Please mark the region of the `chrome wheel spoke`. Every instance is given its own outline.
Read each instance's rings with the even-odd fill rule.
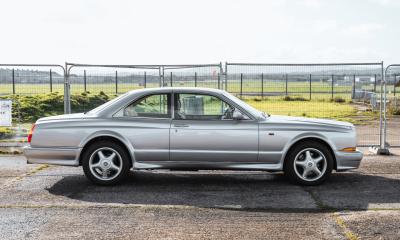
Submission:
[[[102,160],[106,158],[102,151],[98,151],[98,153],[97,153],[101,161]]]
[[[299,166],[301,166],[304,170],[306,167],[306,162],[304,161],[296,161],[296,165]]]
[[[306,151],[305,154],[305,159],[308,160],[312,159],[310,151]]]
[[[103,170],[102,175],[103,178],[107,178],[108,176],[108,170]]]
[[[319,177],[322,173],[321,172],[316,166],[312,171]]]
[[[111,161],[114,160],[114,159],[116,155],[116,153],[114,152],[107,158]]]
[[[96,163],[91,165],[92,168],[100,168],[101,166],[100,165],[100,161]]]
[[[110,170],[111,169],[112,169],[116,171],[119,171],[120,169],[121,168],[113,163],[115,162],[111,162]]]
[[[303,178],[307,178],[307,176],[309,172],[308,168],[307,170],[306,168],[303,172],[302,176]]]
[[[318,157],[314,159],[313,159],[316,164],[317,164],[323,160],[323,158],[324,157],[320,156]]]

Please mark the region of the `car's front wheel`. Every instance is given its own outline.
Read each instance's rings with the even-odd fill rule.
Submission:
[[[333,157],[331,153],[328,148],[324,145],[318,142],[312,141],[306,141],[308,142],[303,142],[297,145],[289,152],[285,162],[285,168],[284,170],[285,174],[289,179],[291,181],[298,184],[310,186],[315,185],[319,185],[327,179],[331,173],[333,168]]]
[[[129,162],[129,158],[128,154],[125,149],[118,144],[110,141],[99,141],[89,146],[83,154],[82,163],[83,169],[86,176],[89,180],[96,184],[103,185],[113,185],[121,181],[128,174],[130,166]]]

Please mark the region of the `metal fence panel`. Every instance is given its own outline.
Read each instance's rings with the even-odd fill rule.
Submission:
[[[0,141],[6,140],[15,143],[24,141],[32,123],[39,117],[50,115],[63,114],[65,102],[64,99],[65,73],[64,69],[61,65],[51,64],[0,64],[0,99],[12,99],[12,127],[0,127]]]
[[[220,64],[178,65],[96,65],[67,63],[65,67],[54,64],[0,64],[0,97],[14,99],[13,114],[14,122],[13,131],[18,132],[17,136],[24,136],[34,120],[29,120],[35,113],[27,110],[21,100],[33,102],[38,95],[53,93],[40,108],[47,109],[45,115],[61,114],[64,106],[64,112],[81,112],[87,111],[120,94],[139,88],[179,86],[188,87],[204,87],[224,89],[236,95],[261,110],[274,114],[297,116],[330,118],[352,122],[356,124],[360,146],[382,146],[383,142],[392,147],[400,147],[400,135],[398,131],[400,124],[399,111],[400,65],[392,65],[388,67],[383,81],[383,63],[309,64],[268,64],[226,63],[224,73]]]
[[[191,86],[218,88],[220,76],[220,64],[182,65],[101,65],[79,64],[67,63],[68,83],[70,84],[71,112],[85,112],[110,99],[118,95],[135,89],[157,87],[180,86],[188,87]],[[88,101],[88,98],[93,98],[97,100]]]
[[[53,92],[57,92],[63,94],[64,90],[64,69],[61,65],[43,64],[0,64],[0,95],[6,95],[15,94],[22,95],[45,94]]]
[[[210,64],[208,65],[180,65],[172,66],[174,65],[167,66],[163,66],[164,86],[181,87],[199,87],[216,88],[218,89],[222,87],[221,75],[222,75],[221,68],[222,70],[221,64]]]
[[[383,63],[356,63],[308,64],[272,64],[226,63],[225,89],[246,101],[260,110],[274,114],[296,116],[327,118],[353,122],[357,127],[359,146],[379,146],[381,137],[380,123],[381,113],[376,104],[380,104]],[[361,97],[368,94],[369,98]]]
[[[385,143],[390,147],[400,147],[400,86],[400,64],[393,64],[395,65],[390,65],[386,68],[385,72],[386,88],[386,113],[387,117],[386,128],[384,129],[385,135]]]

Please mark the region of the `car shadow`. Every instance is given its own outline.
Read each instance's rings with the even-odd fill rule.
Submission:
[[[108,203],[175,206],[189,206],[209,208],[219,208],[240,210],[277,211],[325,211],[342,209],[363,210],[370,208],[400,207],[400,180],[390,176],[380,176],[363,174],[358,172],[334,173],[327,182],[319,186],[309,187],[304,187],[293,185],[286,181],[282,174],[273,174],[258,172],[206,172],[165,172],[135,171],[120,185],[107,187],[92,185],[83,175],[73,175],[67,176],[57,182],[47,190],[52,194],[66,197],[71,199],[95,203]]]

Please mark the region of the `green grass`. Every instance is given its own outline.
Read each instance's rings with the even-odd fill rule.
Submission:
[[[334,119],[337,120],[350,122],[356,124],[363,124],[365,119],[362,117],[367,117],[372,120],[378,117],[378,113],[366,112],[360,112],[352,105],[348,103],[339,103],[327,101],[320,101],[316,100],[308,101],[284,101],[281,99],[243,99],[249,104],[258,109],[265,112],[275,115],[281,115],[294,116],[318,118]]]
[[[48,83],[46,84],[15,84],[15,90],[16,94],[41,94],[50,92],[50,87]],[[312,98],[316,97],[328,99],[331,98],[332,85],[326,82],[312,82],[311,89],[311,94]],[[299,94],[309,97],[310,86],[308,82],[288,82],[288,95]],[[101,91],[107,94],[116,94],[116,87],[114,83],[97,83],[95,84],[87,84],[86,90],[92,93],[97,93]],[[286,86],[284,82],[269,82],[265,81],[263,90],[266,95],[276,93],[285,94],[286,90]],[[242,90],[243,93],[259,93],[261,97],[261,94],[262,89],[260,80],[247,80],[243,83]],[[334,96],[341,95],[345,95],[351,98],[352,86],[335,86],[333,87]],[[119,93],[124,93],[131,90],[142,88],[144,87],[137,84],[129,83],[119,83],[117,89]],[[231,92],[240,93],[241,89],[239,81],[230,81],[226,87],[227,92]],[[8,94],[12,94],[13,91],[12,84],[1,84],[0,89],[0,95]],[[84,85],[71,83],[71,94],[79,94],[84,91]],[[197,84],[198,87],[218,88],[218,81],[199,82]],[[193,81],[189,82],[175,82],[173,86],[190,87],[194,87],[195,85]],[[65,85],[58,83],[53,85],[53,92],[63,93]],[[364,85],[362,89],[373,91],[374,88],[372,84],[368,85]],[[394,95],[394,90],[393,86],[388,86],[387,89],[390,95]],[[148,83],[146,87],[159,87],[158,83]],[[400,86],[396,90],[397,94],[400,94]],[[376,91],[380,92],[380,88],[378,85]],[[170,82],[166,81],[169,87]]]

